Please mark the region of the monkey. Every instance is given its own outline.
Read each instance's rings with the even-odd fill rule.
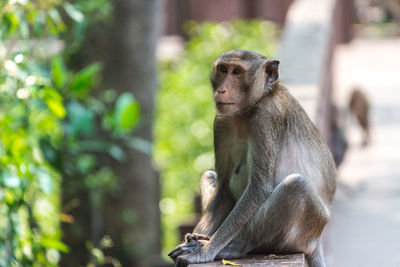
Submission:
[[[185,236],[184,242],[169,253],[176,266],[186,266],[192,263],[201,263],[215,260],[240,258],[249,254],[272,253],[305,253],[309,266],[314,267],[325,266],[322,249],[321,234],[331,215],[333,197],[336,188],[335,165],[328,147],[321,137],[319,132],[298,102],[279,81],[279,60],[270,60],[260,54],[243,50],[233,50],[223,54],[215,61],[211,75],[211,82],[216,109],[214,124],[214,137],[215,171],[206,171],[202,176],[200,182],[202,217],[192,233]]]
[[[357,87],[355,87],[352,91],[350,98],[349,104],[349,108],[351,112],[356,118],[363,131],[363,135],[362,146],[366,146],[369,144],[370,140],[370,132],[369,113],[369,109],[370,105],[367,96]]]

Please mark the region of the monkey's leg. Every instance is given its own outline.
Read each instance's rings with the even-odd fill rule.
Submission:
[[[201,178],[200,183],[200,193],[201,197],[202,213],[204,214],[205,211],[210,202],[213,198],[216,190],[217,180],[217,176],[216,172],[209,170],[204,172]],[[184,240],[185,242],[189,242],[193,240],[197,241],[198,240],[209,240],[209,236],[198,233],[198,228],[197,231],[195,230],[192,235],[189,233],[185,235],[185,239]]]
[[[196,226],[193,232],[194,233],[210,236],[216,231],[235,205],[234,199],[229,190],[225,188],[223,184],[218,184],[217,178],[217,174],[213,171],[206,171],[202,176],[200,184],[201,191],[201,195],[202,209],[203,213],[201,218],[199,222]]]
[[[204,215],[208,206],[215,196],[217,183],[217,174],[213,171],[209,170],[204,172],[201,178],[200,183],[201,204],[202,206],[202,218],[194,230],[192,235],[189,233],[185,235],[184,242],[189,242],[193,240],[197,241],[198,240],[209,240],[208,235],[210,235],[209,233],[205,233],[202,229],[204,224],[203,222],[206,216]],[[208,218],[211,216],[207,216]]]
[[[329,217],[329,211],[309,182],[300,175],[294,174],[287,177],[276,187],[269,198],[249,221],[241,232],[218,254],[217,258],[222,259],[236,258],[241,257],[250,252],[263,253],[279,252],[284,253],[305,252],[310,267],[320,267],[325,266],[321,247],[320,236],[323,229]]]
[[[202,206],[202,212],[204,213],[205,210],[212,199],[213,196],[215,192],[217,181],[217,176],[216,172],[209,170],[205,172],[204,172],[201,178],[200,183],[201,202]]]

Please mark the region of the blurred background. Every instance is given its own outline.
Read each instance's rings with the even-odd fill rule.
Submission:
[[[212,63],[222,52],[233,49],[251,50],[281,61],[281,80],[299,100],[330,146],[338,168],[338,186],[332,219],[324,232],[325,254],[328,266],[400,266],[400,140],[400,0],[136,0],[0,0],[0,266],[173,266],[166,254],[179,243],[184,233],[191,231],[199,216],[199,178],[204,171],[213,167],[212,128],[214,109],[209,81]]]

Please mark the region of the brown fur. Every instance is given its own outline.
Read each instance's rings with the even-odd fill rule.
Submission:
[[[349,104],[349,107],[352,113],[356,118],[358,122],[363,130],[363,145],[367,145],[370,141],[370,130],[369,115],[369,111],[370,105],[367,97],[360,89],[356,88],[352,91],[352,92]]]
[[[215,62],[211,80],[218,112],[215,118],[214,125],[215,172],[209,170],[202,175],[201,182],[203,216],[192,234],[188,234],[184,242],[169,254],[176,262],[176,266],[185,266],[190,263],[206,262],[222,258],[227,259],[241,257],[249,253],[287,253],[304,252],[311,267],[325,266],[322,254],[320,235],[330,216],[330,209],[336,185],[335,176],[335,167],[330,153],[319,133],[297,101],[278,81],[278,62],[248,51],[234,50],[224,54]],[[233,69],[242,65],[240,75]],[[219,102],[232,104],[220,106]],[[203,238],[193,237],[199,233]],[[222,63],[226,67],[218,69]]]

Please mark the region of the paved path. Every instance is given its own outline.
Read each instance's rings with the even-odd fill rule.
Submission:
[[[328,267],[400,267],[400,38],[390,40],[355,40],[349,45],[338,47],[335,59],[335,98],[341,106],[347,105],[351,86],[358,85],[362,87],[369,97],[372,107],[372,144],[365,148],[360,148],[361,136],[359,130],[354,124],[347,129],[351,146],[339,171],[339,183],[334,210],[334,214],[327,232],[326,256]]]

